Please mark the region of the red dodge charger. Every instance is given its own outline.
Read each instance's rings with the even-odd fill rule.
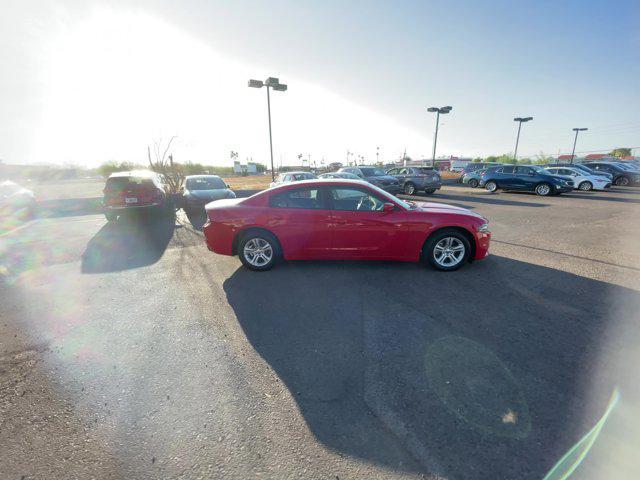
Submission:
[[[238,255],[245,266],[253,270],[269,270],[280,257],[289,260],[374,260],[427,262],[438,270],[453,271],[467,262],[485,258],[488,254],[490,239],[487,220],[480,215],[462,208],[436,203],[415,203],[402,200],[366,182],[354,180],[331,179],[295,182],[261,192],[249,198],[218,200],[206,205],[208,219],[203,228],[208,248],[215,253],[226,255]]]

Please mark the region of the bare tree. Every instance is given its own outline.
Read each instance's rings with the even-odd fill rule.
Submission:
[[[163,148],[163,140],[154,141],[153,146],[148,146],[148,159],[151,170],[162,175],[166,183],[170,195],[178,195],[182,190],[184,182],[184,175],[181,166],[174,163],[172,154],[168,154],[172,143],[176,136],[172,136]],[[153,151],[153,159],[152,156],[152,149]]]

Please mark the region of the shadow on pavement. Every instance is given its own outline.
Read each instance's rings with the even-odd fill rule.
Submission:
[[[98,273],[119,271],[153,264],[161,258],[173,235],[175,227],[175,215],[158,216],[154,215],[141,215],[121,218],[116,221],[106,223],[89,242],[82,256],[81,273]]]
[[[417,469],[398,462],[397,439],[421,462],[421,473],[436,473],[447,478],[511,478],[539,480],[570,447],[596,422],[615,385],[622,386],[634,376],[622,378],[613,367],[598,373],[604,361],[610,368],[623,348],[636,348],[638,334],[629,335],[610,352],[604,339],[615,324],[634,334],[633,311],[619,313],[615,305],[640,305],[638,292],[533,264],[494,256],[447,275],[415,264],[383,263],[289,262],[263,274],[239,268],[223,285],[228,301],[253,348],[272,366],[296,400],[311,431],[327,448],[399,470]],[[386,428],[397,436],[387,436]]]

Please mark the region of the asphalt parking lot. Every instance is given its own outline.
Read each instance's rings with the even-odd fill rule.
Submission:
[[[437,272],[417,264],[358,262],[291,262],[260,274],[243,269],[238,259],[209,253],[200,233],[182,214],[177,219],[107,224],[101,215],[73,213],[36,220],[0,238],[0,478],[339,478],[539,479],[599,420],[614,389],[620,390],[620,403],[579,471],[579,478],[635,478],[640,398],[636,369],[640,357],[638,325],[640,306],[640,188],[627,188],[544,197],[520,193],[492,193],[449,184],[433,196],[411,199],[443,202],[472,209],[489,218],[493,237],[490,257],[451,273]]]

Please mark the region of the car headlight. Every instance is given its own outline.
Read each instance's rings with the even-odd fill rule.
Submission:
[[[490,223],[486,222],[478,227],[478,232],[484,233],[488,232],[489,224]]]

